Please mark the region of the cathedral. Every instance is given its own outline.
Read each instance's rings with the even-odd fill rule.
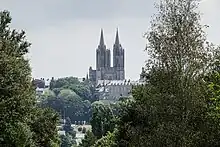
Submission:
[[[89,78],[92,82],[96,83],[101,80],[123,80],[125,79],[124,60],[124,50],[121,45],[119,39],[119,35],[118,30],[117,28],[115,40],[113,47],[113,58],[110,57],[112,57],[111,54],[111,50],[106,48],[106,46],[104,40],[104,36],[103,31],[101,28],[101,33],[100,40],[99,44],[96,50],[96,69],[92,69],[92,67],[89,68]],[[113,66],[111,66],[111,62],[112,58],[113,60]]]
[[[142,72],[140,75],[140,79],[135,81],[131,81],[130,79],[125,80],[125,55],[124,50],[119,40],[119,35],[118,28],[116,32],[115,41],[113,47],[113,56],[111,56],[111,50],[107,48],[104,41],[104,36],[103,31],[101,28],[101,33],[100,40],[99,44],[96,50],[96,69],[92,69],[92,67],[89,68],[89,75],[86,77],[95,84],[97,95],[99,100],[105,103],[113,102],[117,101],[122,97],[128,97],[132,96],[131,93],[132,87],[136,85],[140,85],[144,84],[144,79],[143,81],[144,73],[144,68],[142,68]],[[111,66],[112,61],[113,59],[113,65]]]

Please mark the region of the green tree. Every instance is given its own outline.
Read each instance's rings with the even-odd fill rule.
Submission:
[[[83,115],[82,120],[88,122],[90,121],[92,115],[91,112],[92,114],[91,109],[91,102],[87,100],[83,101]]]
[[[146,84],[135,88],[132,93],[135,101],[130,101],[125,103],[126,107],[121,113],[119,124],[118,144],[121,146],[138,146],[142,147],[151,146],[178,146],[182,147],[195,146],[219,146],[219,131],[214,131],[219,129],[219,123],[207,117],[208,107],[207,88],[203,78],[209,68],[210,63],[213,61],[213,56],[214,50],[213,46],[207,43],[203,27],[200,23],[200,16],[196,9],[198,5],[197,0],[161,0],[158,6],[159,13],[151,23],[151,29],[146,35],[148,41],[147,48],[149,55],[149,59],[147,62]]]
[[[72,123],[71,122],[70,118],[68,117],[67,116],[66,121],[64,125],[64,131],[67,133],[71,132],[73,129],[71,126]]]
[[[99,101],[92,103],[92,117],[91,121],[92,131],[94,134],[98,139],[105,135],[108,131],[112,132],[115,126],[115,118],[113,113],[110,107],[111,106],[106,105],[103,103]]]
[[[96,141],[97,140],[95,136],[91,131],[87,131],[85,135],[85,137],[80,144],[79,147],[92,147],[92,145],[94,145]]]
[[[41,103],[42,107],[49,107],[53,109],[57,112],[61,114],[62,118],[65,117],[69,117],[73,123],[75,120],[79,120],[84,114],[84,105],[82,99],[73,91],[69,89],[63,89],[63,91],[62,89],[56,98],[56,96],[54,97],[44,98],[44,101]]]
[[[55,97],[55,93],[53,91],[49,90],[45,90],[43,94],[43,97],[47,98],[54,97]]]
[[[43,106],[48,106],[54,109],[58,112],[63,116],[64,116],[64,110],[65,112],[65,116],[66,116],[70,117],[72,121],[84,121],[89,122],[91,118],[91,102],[95,102],[93,101],[98,98],[97,97],[95,93],[95,88],[88,79],[82,82],[79,81],[78,78],[72,77],[64,77],[66,78],[62,78],[55,80],[53,77],[50,84],[50,89],[54,92],[56,97],[50,98],[42,102]],[[66,107],[64,109],[64,102]],[[45,97],[43,96],[42,100]],[[80,101],[75,101],[78,100]]]
[[[59,115],[52,110],[50,109],[45,109],[37,108],[35,112],[31,124],[31,129],[33,133],[33,137],[36,142],[35,141],[36,146],[47,146],[51,147],[55,144],[58,145],[59,143],[59,139],[57,131],[58,131],[57,128],[56,128],[59,121]]]
[[[49,90],[46,90],[42,93],[44,94],[39,94],[38,97],[38,99],[41,103],[40,104],[44,101],[48,99],[52,99],[56,97],[55,93],[53,91]]]
[[[56,124],[52,117],[48,117],[54,114],[53,113],[39,110],[36,104],[35,85],[33,85],[31,74],[31,69],[29,64],[29,60],[24,56],[27,55],[30,44],[26,39],[25,32],[21,31],[12,30],[9,26],[12,19],[8,11],[2,11],[0,14],[0,74],[0,131],[1,129],[0,138],[0,146],[15,147],[33,147],[38,146],[39,141],[45,140],[51,140],[44,146],[54,146],[57,142],[56,137],[54,137],[57,133],[56,128]],[[34,129],[36,124],[40,122],[35,120],[45,120],[47,118],[51,118],[52,120],[45,122],[43,127],[39,127],[38,129]],[[44,127],[47,125],[50,129],[50,134],[48,137],[45,133],[41,138],[38,136],[40,131],[44,132]],[[45,118],[42,119],[42,114]]]
[[[104,136],[100,139],[96,141],[94,145],[91,147],[117,147],[117,145],[115,141],[115,137],[116,137],[114,132],[110,133],[112,132],[109,132],[105,135],[107,136]]]
[[[58,97],[63,98],[74,97],[78,97],[79,99],[79,96],[73,91],[69,89],[64,89],[62,90],[61,90],[58,96]]]
[[[34,87],[32,86],[31,71],[28,60],[23,57],[28,53],[28,49],[30,45],[26,40],[24,31],[19,32],[15,30],[12,30],[8,27],[12,20],[8,11],[2,11],[0,14],[0,69],[1,67],[0,76],[0,131],[1,129],[0,138],[0,146],[25,146],[29,144],[28,142],[32,142],[31,140],[31,136],[21,137],[18,136],[23,136],[28,134],[31,135],[29,128],[26,123],[29,118],[30,120],[30,113],[32,110],[35,101],[34,92]],[[19,125],[20,132],[14,132]]]
[[[72,147],[71,137],[68,135],[62,135],[60,136],[61,140],[61,147]]]
[[[76,134],[76,133],[72,127],[71,124],[72,124],[70,119],[68,116],[66,119],[66,123],[64,124],[63,129],[64,130],[66,134],[68,134],[72,136],[72,138],[75,138]]]
[[[217,57],[214,63],[215,64],[212,64],[211,72],[209,72],[205,78],[206,83],[207,82],[208,94],[209,100],[208,99],[209,106],[208,104],[209,111],[208,113],[210,117],[211,117],[217,120],[220,118],[220,68],[219,55],[217,55]]]
[[[83,102],[81,98],[73,91],[69,89],[64,89],[60,91],[60,93],[57,98],[58,98],[57,100],[61,103],[61,107],[59,111],[63,111],[64,112],[65,110],[65,115],[67,116],[73,121],[77,120],[77,118],[80,118],[83,114]],[[75,120],[74,118],[75,116]]]
[[[94,89],[92,89],[92,86],[90,82],[88,81],[81,82],[77,79],[79,78],[73,77],[64,77],[66,78],[62,78],[55,80],[54,79],[51,81],[50,88],[51,89],[56,93],[59,93],[60,90],[65,89],[70,89],[72,90],[84,100],[89,100],[93,101],[93,97],[92,99],[94,93]]]

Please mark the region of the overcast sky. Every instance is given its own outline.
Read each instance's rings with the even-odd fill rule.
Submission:
[[[13,19],[12,23],[12,27],[26,30],[28,38],[32,44],[29,57],[31,61],[32,71],[33,77],[55,77],[74,76],[81,77],[85,76],[88,71],[89,66],[95,67],[95,51],[99,42],[100,30],[102,27],[104,31],[105,42],[108,48],[112,48],[115,36],[116,28],[119,27],[120,40],[122,45],[125,49],[126,60],[125,61],[126,79],[135,79],[139,78],[140,71],[146,59],[146,52],[143,51],[145,47],[146,41],[142,36],[145,31],[149,28],[150,17],[155,13],[154,4],[155,0],[18,0],[0,0],[0,10],[10,10]],[[202,18],[204,23],[210,26],[207,31],[209,40],[217,44],[219,43],[220,27],[220,9],[218,9],[220,5],[220,0],[205,0],[201,5],[200,10],[203,14]]]

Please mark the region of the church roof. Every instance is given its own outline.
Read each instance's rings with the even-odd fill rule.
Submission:
[[[119,45],[120,44],[119,39],[118,28],[117,28],[115,40],[115,44]]]
[[[144,82],[137,80],[138,81],[123,80],[98,80],[97,85],[97,86],[101,86],[101,87],[105,85],[105,86],[116,85],[137,85],[144,84]]]
[[[100,47],[101,46],[104,46],[104,40],[103,29],[101,29],[100,44],[99,42]]]

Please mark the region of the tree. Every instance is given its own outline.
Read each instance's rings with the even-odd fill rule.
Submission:
[[[59,121],[59,115],[52,110],[50,109],[45,109],[37,108],[33,116],[34,118],[31,123],[31,129],[33,133],[33,137],[36,142],[34,143],[38,146],[51,146],[51,147],[55,144],[59,145],[59,139],[57,131],[58,131],[57,128],[56,128]]]
[[[55,80],[53,77],[50,83],[50,87],[51,91],[53,91],[55,95],[55,97],[50,97],[45,100],[41,103],[44,106],[50,107],[54,109],[63,116],[65,111],[65,116],[70,117],[70,118],[72,122],[77,121],[85,121],[89,122],[91,118],[91,102],[92,102],[96,99],[95,92],[95,88],[88,79],[82,82],[79,81],[78,78],[72,77],[64,77],[66,78],[62,78]],[[46,96],[42,96],[42,100],[44,97]],[[66,107],[63,106],[65,105]]]
[[[93,133],[91,131],[87,131],[85,135],[85,137],[82,141],[79,146],[82,147],[90,147],[95,144],[96,140],[97,140]]]
[[[61,90],[58,96],[58,97],[63,98],[74,97],[78,97],[79,99],[79,96],[73,91],[69,89],[64,89],[62,90]]]
[[[43,94],[43,97],[46,98],[55,97],[55,93],[53,91],[49,90],[45,90]]]
[[[60,101],[61,105],[61,107],[59,111],[63,111],[63,114],[65,111],[65,115],[69,117],[70,117],[71,120],[74,121],[81,117],[82,114],[83,116],[83,103],[81,98],[73,91],[69,89],[65,89],[61,90],[57,100]]]
[[[57,112],[61,114],[62,117],[68,117],[70,118],[72,122],[76,120],[80,120],[81,116],[82,118],[84,114],[83,113],[84,107],[82,99],[73,91],[69,89],[63,89],[63,91],[62,89],[56,98],[56,96],[47,98],[44,98],[44,101],[40,104],[44,107],[49,107],[53,109]]]
[[[209,116],[217,120],[220,118],[220,67],[219,58],[220,56],[218,54],[217,59],[212,66],[211,70],[204,79],[207,83],[208,93],[209,101],[208,99],[209,106],[208,104],[209,109],[209,113],[208,111]]]
[[[104,104],[104,103],[97,101],[92,104],[92,117],[91,121],[92,131],[93,133],[98,139],[105,135],[108,131],[112,132],[115,126],[115,118],[113,113],[110,107],[110,106]]]
[[[82,118],[82,120],[87,121],[85,122],[89,122],[91,118],[92,114],[91,113],[91,102],[87,100],[83,101],[83,114],[84,114]]]
[[[0,146],[15,147],[24,147],[28,146],[33,147],[37,146],[39,142],[43,140],[48,143],[43,144],[46,146],[54,146],[57,142],[56,137],[55,137],[57,133],[56,128],[55,118],[50,115],[54,115],[48,111],[39,109],[36,105],[35,85],[33,84],[31,76],[31,69],[29,64],[29,60],[24,56],[27,55],[30,44],[26,39],[25,32],[21,31],[12,30],[9,26],[12,19],[8,11],[2,11],[0,14],[0,80],[0,131],[1,129],[0,138]],[[43,136],[39,137],[39,132],[44,132],[45,126],[49,126],[48,131],[50,134],[49,136],[46,132]],[[40,127],[37,129],[35,129],[35,125],[39,124],[38,119],[44,122],[44,127]],[[47,122],[44,121],[47,118],[51,118],[51,120]]]
[[[11,20],[10,13],[7,11],[2,11],[0,14],[0,69],[1,67],[0,76],[0,128],[1,132],[0,137],[0,144],[4,146],[23,146],[27,145],[28,141],[33,142],[30,140],[32,136],[27,136],[27,138],[21,137],[19,140],[18,138],[21,134],[19,133],[29,133],[31,135],[29,128],[25,122],[30,118],[30,111],[31,111],[35,101],[34,92],[34,88],[32,85],[31,72],[28,60],[24,58],[24,55],[27,54],[30,44],[26,40],[24,31],[19,32],[15,30],[11,30],[9,27]],[[16,127],[20,126],[20,132],[14,132]],[[25,139],[23,141],[20,139]]]
[[[63,130],[64,130],[66,134],[68,134],[72,136],[72,138],[75,138],[76,134],[76,133],[73,129],[71,125],[72,124],[70,119],[68,116],[66,119],[66,123],[64,125]]]
[[[69,135],[62,135],[60,136],[61,140],[61,147],[72,147],[71,138]]]
[[[39,98],[37,99],[41,102],[43,102],[49,99],[52,99],[56,97],[54,92],[50,90],[46,90],[42,93],[44,94],[39,94],[38,96]],[[40,104],[41,104],[41,103],[40,102]]]
[[[210,63],[214,60],[213,56],[214,50],[213,46],[207,43],[203,27],[200,23],[200,16],[196,9],[198,5],[196,0],[161,0],[158,9],[159,13],[151,23],[151,30],[145,35],[148,41],[147,48],[149,55],[146,68],[146,84],[135,88],[132,93],[134,101],[126,103],[127,107],[121,113],[119,124],[118,144],[122,146],[179,146],[183,147],[190,146],[219,146],[219,131],[214,131],[219,129],[219,122],[214,121],[207,116],[208,109],[207,96],[207,91],[206,84],[203,79],[209,68]]]
[[[55,80],[53,79],[50,84],[50,89],[52,89],[55,93],[59,93],[60,90],[65,89],[70,89],[76,93],[78,95],[84,100],[89,100],[93,101],[94,88],[92,90],[92,86],[90,82],[86,80],[87,81],[81,82],[77,79],[79,78],[73,77],[65,77],[67,78],[62,78]]]
[[[112,132],[113,133],[109,132],[105,135],[107,136],[104,136],[100,139],[96,141],[94,145],[91,147],[117,147],[117,144],[115,142],[115,134],[116,133]]]

